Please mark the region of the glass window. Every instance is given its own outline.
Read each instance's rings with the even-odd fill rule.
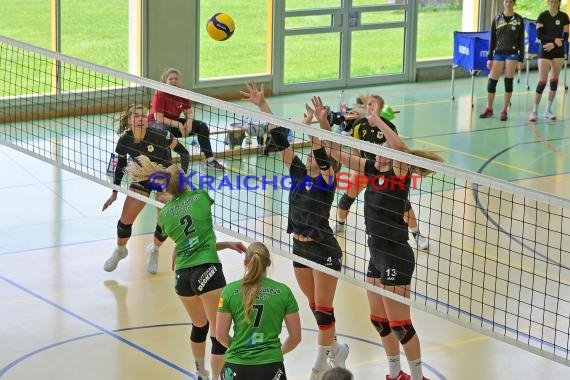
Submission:
[[[527,0],[517,0],[514,8],[515,12],[519,14],[523,17],[533,20],[536,20],[539,14],[548,9],[548,5],[545,1]],[[567,0],[563,0],[560,7],[562,11],[567,12]],[[502,4],[500,4],[499,12],[502,9]]]
[[[316,33],[318,34],[287,36],[285,38],[284,77],[284,83],[294,83],[325,80],[334,80],[340,78],[339,67],[340,41],[340,33]]]
[[[375,75],[398,74],[404,71],[403,59],[404,55],[404,28],[388,28],[386,29],[380,29],[352,31],[352,44],[350,74],[351,77],[363,77]],[[371,44],[371,41],[390,41],[390,43],[379,43]],[[371,60],[370,57],[384,57],[384,59],[375,59]]]
[[[3,17],[3,21],[0,24],[0,34],[10,38],[22,41],[48,49],[51,49],[51,6],[50,1],[42,0],[1,0]]]
[[[462,1],[458,0],[436,0],[432,1],[420,1],[418,7],[417,60],[424,60],[444,58],[450,58],[453,54],[453,31],[462,31]]]
[[[61,49],[64,54],[122,71],[128,71],[129,1],[121,0],[99,0],[93,4],[82,0],[66,0],[61,2]]]
[[[286,11],[301,10],[315,9],[330,8],[340,8],[342,4],[342,0],[313,0],[309,1],[305,0],[284,0],[286,1],[285,5]]]
[[[199,80],[238,76],[271,74],[271,56],[272,0],[254,0],[229,2],[225,0],[208,0],[200,2],[199,31]],[[232,17],[235,24],[234,34],[226,41],[216,41],[207,34],[206,27],[207,21],[221,10]]]

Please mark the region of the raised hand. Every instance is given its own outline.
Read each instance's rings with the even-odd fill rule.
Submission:
[[[314,109],[314,114],[316,119],[320,122],[328,122],[327,114],[328,112],[326,107],[324,106],[322,101],[320,97],[316,96],[315,96],[311,99]]]
[[[246,84],[246,91],[239,91],[242,96],[241,100],[245,100],[249,101],[255,105],[259,107],[265,101],[264,92],[264,87],[262,83],[259,88],[254,81],[250,81],[252,82]]]
[[[306,112],[304,113],[303,122],[305,124],[310,125],[313,119],[314,114],[314,110],[307,104],[305,104]]]

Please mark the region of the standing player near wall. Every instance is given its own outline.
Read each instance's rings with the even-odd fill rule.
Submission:
[[[512,95],[513,89],[513,80],[516,69],[523,69],[524,53],[524,19],[512,10],[517,0],[503,0],[504,11],[493,18],[490,34],[490,44],[487,59],[487,67],[490,71],[487,87],[487,106],[478,117],[483,118],[488,118],[494,115],[493,106],[499,76],[504,72],[505,95],[502,110],[500,114],[500,120],[504,121],[508,120],[508,109]]]
[[[538,66],[539,72],[539,77],[534,100],[533,108],[529,117],[529,121],[534,122],[537,120],[538,105],[539,106],[549,73],[550,71],[550,90],[548,96],[548,102],[544,113],[544,117],[549,120],[556,120],[556,117],[552,111],[552,104],[556,94],[558,86],[558,79],[564,60],[564,44],[568,42],[570,21],[568,15],[564,12],[560,11],[560,0],[548,0],[548,9],[539,15],[536,23],[537,35],[543,45],[539,52]]]

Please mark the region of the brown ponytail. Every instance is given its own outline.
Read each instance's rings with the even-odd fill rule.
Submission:
[[[126,111],[122,112],[119,118],[119,126],[117,130],[117,134],[120,135],[122,134],[129,129],[130,129],[129,123],[129,119],[132,114],[137,110],[143,110],[146,114],[146,107],[140,104],[133,104],[129,105]]]
[[[262,279],[266,274],[267,267],[271,264],[270,254],[266,246],[260,242],[254,242],[247,247],[245,260],[246,272],[243,278],[243,288],[244,318],[247,324],[251,324],[251,319],[250,315],[257,295],[260,289]]]

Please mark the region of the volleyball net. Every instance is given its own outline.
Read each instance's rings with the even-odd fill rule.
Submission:
[[[414,307],[561,363],[570,366],[570,272],[569,201],[565,199],[457,168],[395,151],[306,125],[147,79],[137,77],[5,38],[0,36],[0,143],[70,171],[90,180],[161,207],[159,202],[130,192],[128,175],[120,187],[113,185],[112,157],[117,141],[118,113],[131,103],[149,106],[153,92],[159,90],[193,100],[195,107],[195,118],[208,124],[216,157],[225,163],[226,171],[213,171],[201,164],[202,158],[191,137],[180,140],[194,153],[187,179],[197,188],[206,188],[214,199],[213,212],[217,230],[245,241],[263,241],[277,254],[329,273],[358,286],[410,304]],[[370,257],[366,243],[362,197],[355,203],[347,221],[346,233],[336,236],[344,252],[342,271],[337,272],[291,255],[292,239],[286,232],[290,182],[279,155],[262,148],[267,138],[265,128],[270,123],[292,130],[293,149],[303,160],[309,151],[306,143],[309,135],[341,143],[346,147],[369,151],[416,166],[434,170],[435,174],[412,181],[410,202],[423,232],[431,241],[429,253],[416,249],[416,263],[410,299],[404,299],[365,283],[365,277]],[[331,214],[331,225],[336,213],[336,199]],[[344,191],[339,181],[337,201]],[[405,134],[406,125],[401,125],[400,132]],[[338,176],[348,175],[346,168]]]

